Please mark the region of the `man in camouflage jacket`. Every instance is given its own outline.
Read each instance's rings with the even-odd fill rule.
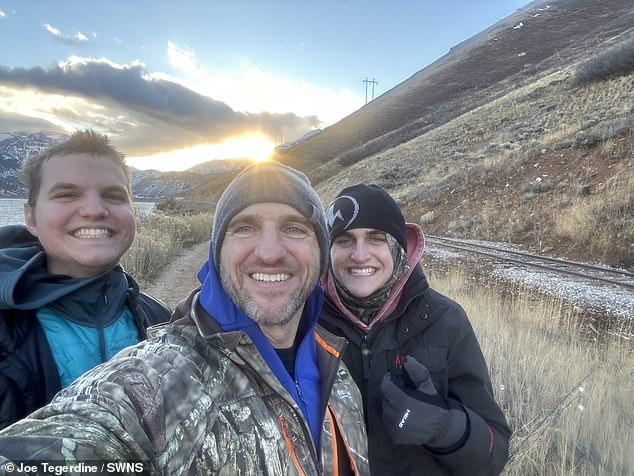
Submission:
[[[281,475],[368,474],[367,445],[359,392],[340,358],[346,342],[315,325],[324,299],[317,277],[327,268],[328,237],[321,203],[304,175],[276,162],[250,166],[233,180],[217,204],[209,258],[198,274],[202,286],[178,305],[170,323],[151,329],[152,338],[121,352],[112,360],[88,372],[60,394],[48,405],[0,433],[0,474],[3,457],[16,463],[31,460],[62,460],[68,464],[85,461],[115,461],[142,462],[151,474],[202,474]]]

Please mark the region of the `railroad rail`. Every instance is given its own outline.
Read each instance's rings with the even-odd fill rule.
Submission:
[[[558,258],[546,257],[504,247],[472,240],[466,240],[430,235],[426,235],[427,244],[480,255],[498,261],[544,270],[553,273],[563,274],[594,282],[598,281],[607,284],[634,290],[634,273],[625,270],[578,262]]]

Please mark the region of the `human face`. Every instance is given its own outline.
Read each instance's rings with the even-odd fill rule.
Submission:
[[[135,236],[135,214],[127,184],[127,179],[121,167],[108,157],[79,153],[67,155],[53,156],[43,162],[41,169],[41,186],[34,206],[25,205],[25,223],[30,232],[38,237],[47,255],[47,268],[49,272],[77,277],[92,277],[111,269],[118,264],[120,258],[128,250]]]
[[[390,278],[394,270],[394,265],[385,232],[373,229],[363,228],[347,230],[333,241],[330,251],[331,266],[336,279],[356,297],[361,298],[369,296],[384,285]]]
[[[233,217],[228,226],[221,246],[219,269],[222,284],[236,305],[261,326],[283,326],[294,320],[299,321],[304,303],[319,279],[320,251],[313,226],[295,208],[279,203],[260,203],[248,206]]]

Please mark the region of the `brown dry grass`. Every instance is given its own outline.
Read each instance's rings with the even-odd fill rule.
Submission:
[[[121,263],[125,270],[136,278],[143,287],[157,277],[165,267],[184,250],[198,243],[209,240],[213,216],[207,213],[177,216],[166,215],[160,212],[155,212],[139,219],[135,240],[130,248],[122,258]]]
[[[455,272],[445,274],[428,269],[432,286],[460,302],[468,312],[488,364],[497,400],[501,405],[514,432],[510,448],[511,457],[503,474],[507,476],[542,476],[559,475],[582,476],[634,474],[634,458],[631,453],[634,442],[634,364],[631,341],[604,340],[599,344],[580,339],[577,332],[578,321],[574,307],[553,299],[544,299],[529,289],[516,288],[502,296],[496,287],[484,287],[469,277]]]

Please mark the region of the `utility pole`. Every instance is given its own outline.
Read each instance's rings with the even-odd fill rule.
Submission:
[[[368,84],[372,84],[372,101],[374,98],[374,88],[376,84],[378,84],[374,77],[372,80],[368,80],[367,76],[362,82],[365,83],[365,104],[367,104],[368,100]]]

